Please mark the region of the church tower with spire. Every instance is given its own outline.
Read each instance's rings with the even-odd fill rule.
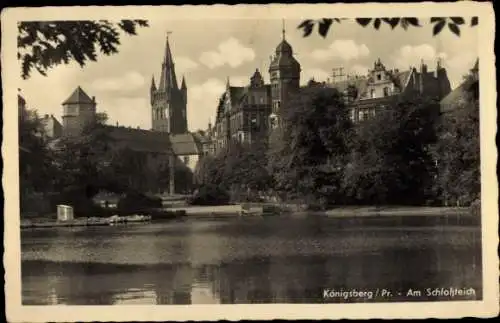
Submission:
[[[281,109],[286,107],[287,102],[292,94],[300,89],[300,75],[301,69],[300,65],[293,55],[293,50],[290,44],[286,41],[284,21],[283,20],[282,40],[276,49],[274,57],[272,57],[269,69],[271,85],[271,92],[272,112],[270,118],[271,127],[277,126]]]
[[[159,80],[157,86],[153,75],[150,91],[150,98],[152,113],[152,131],[167,132],[173,134],[180,134],[188,132],[187,121],[187,88],[184,76],[182,79],[181,88],[178,87],[174,63],[169,42],[168,34],[167,32],[166,47]]]

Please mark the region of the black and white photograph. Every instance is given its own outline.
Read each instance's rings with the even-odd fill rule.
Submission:
[[[485,317],[498,315],[498,186],[496,174],[496,96],[493,7],[486,3],[464,2],[433,4],[357,4],[120,7],[36,8],[9,8],[2,13],[2,84],[4,91],[4,186],[6,205],[4,213],[7,319],[39,321],[77,320],[196,319],[306,318],[461,317]]]

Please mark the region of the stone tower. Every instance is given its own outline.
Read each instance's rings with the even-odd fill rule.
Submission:
[[[95,118],[96,110],[96,102],[94,97],[90,98],[79,85],[70,96],[70,97],[63,102],[63,113],[62,117],[63,125],[63,135],[68,136],[76,136],[80,135],[84,127]]]
[[[271,85],[271,104],[272,110],[270,123],[272,127],[276,126],[279,122],[280,109],[286,108],[290,95],[299,90],[300,86],[300,75],[301,69],[300,65],[293,55],[293,50],[291,46],[285,39],[285,29],[283,23],[282,40],[276,49],[274,57],[271,58],[271,63],[269,69]]]
[[[150,99],[152,111],[152,131],[166,132],[174,134],[186,133],[188,131],[186,110],[187,106],[187,89],[184,77],[180,88],[178,87],[173,58],[171,52],[168,36],[167,34],[165,51],[158,88],[153,77],[150,90]]]

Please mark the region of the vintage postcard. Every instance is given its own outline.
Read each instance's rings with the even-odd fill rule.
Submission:
[[[2,14],[3,141],[5,209],[6,318],[11,322],[289,319],[493,317],[499,313],[499,298],[497,149],[495,143],[497,110],[494,47],[495,16],[491,4],[465,1],[455,3],[165,6],[7,8]]]

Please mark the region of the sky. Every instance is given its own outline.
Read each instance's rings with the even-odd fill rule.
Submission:
[[[109,118],[108,123],[151,129],[151,116],[149,92],[152,76],[158,81],[165,49],[166,33],[171,30],[170,43],[179,84],[184,74],[188,90],[188,126],[191,131],[207,128],[209,121],[213,123],[218,99],[224,90],[227,78],[234,87],[248,85],[250,77],[257,68],[262,71],[265,81],[269,82],[268,70],[270,59],[282,37],[282,21],[278,19],[214,19],[208,20],[149,20],[150,27],[139,29],[137,36],[122,36],[118,54],[110,56],[99,55],[97,62],[91,62],[82,68],[77,64],[61,65],[50,70],[45,77],[34,71],[29,79],[21,81],[21,93],[26,99],[29,107],[37,110],[40,115],[51,114],[61,121],[62,108],[61,103],[80,85],[88,95],[97,99],[97,112],[106,112]],[[411,66],[419,66],[422,59],[434,71],[437,58],[441,57],[453,88],[459,85],[463,76],[469,71],[478,55],[477,28],[462,27],[460,38],[445,28],[439,36],[432,36],[432,26],[425,17],[421,28],[399,29],[392,30],[385,24],[377,31],[372,27],[364,28],[350,21],[334,24],[326,38],[319,36],[315,30],[311,36],[305,38],[297,27],[301,20],[285,19],[286,40],[292,45],[295,56],[301,65],[301,84],[305,83],[313,77],[318,81],[326,81],[331,75],[333,68],[342,67],[346,73],[364,75],[379,57],[388,69],[406,70]]]

